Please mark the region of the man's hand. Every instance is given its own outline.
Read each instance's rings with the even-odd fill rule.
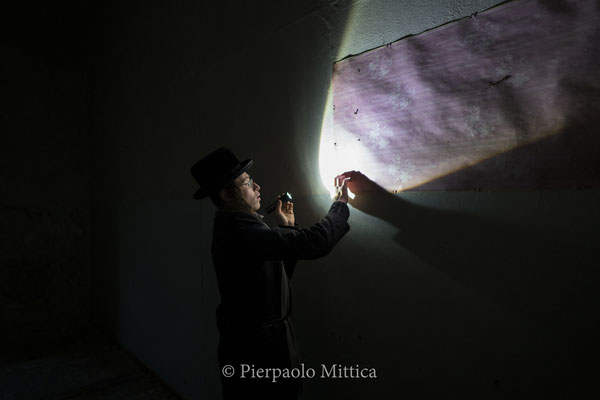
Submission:
[[[294,226],[295,222],[295,218],[293,210],[293,203],[288,201],[283,205],[281,200],[278,201],[275,212],[276,219],[278,224],[283,225],[287,225]]]
[[[348,204],[348,192],[347,183],[351,178],[345,174],[341,174],[334,178],[334,184],[336,188],[336,195],[335,200],[343,202]]]

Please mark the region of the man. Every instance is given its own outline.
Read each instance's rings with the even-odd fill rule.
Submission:
[[[327,255],[349,229],[347,221],[349,215],[347,190],[343,175],[338,176],[343,182],[335,202],[322,220],[309,228],[296,227],[292,203],[278,201],[275,214],[280,226],[269,228],[262,220],[262,216],[257,213],[261,204],[260,187],[246,172],[254,162],[250,159],[240,162],[229,149],[221,148],[202,159],[190,169],[200,187],[193,197],[198,199],[208,196],[218,208],[214,220],[212,253],[221,299],[217,312],[217,323],[220,335],[218,354],[220,366],[222,370],[223,398],[227,400],[256,398],[265,399],[296,399],[301,389],[300,380],[291,378],[278,378],[273,382],[273,373],[267,378],[253,377],[249,370],[268,369],[291,370],[300,366],[294,333],[290,319],[292,310],[290,282],[297,260],[314,259]]]

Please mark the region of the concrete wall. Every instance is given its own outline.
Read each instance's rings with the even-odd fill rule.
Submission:
[[[1,355],[35,356],[40,348],[78,336],[87,329],[89,314],[90,273],[89,268],[89,192],[90,188],[89,169],[89,91],[88,58],[90,47],[89,10],[87,6],[64,0],[49,5],[38,1],[10,4],[3,11],[0,48],[2,56],[0,86],[0,122],[3,130],[0,151],[0,326],[1,335],[0,350]]]
[[[327,194],[321,185],[318,164],[321,125],[334,61],[491,7],[498,1],[376,1],[363,2],[325,1],[204,3],[193,1],[104,4],[96,15],[95,42],[98,50],[93,61],[93,195],[94,313],[98,321],[115,335],[122,344],[189,399],[216,398],[220,392],[216,353],[217,336],[214,312],[219,299],[209,252],[213,205],[190,200],[196,186],[188,171],[194,161],[223,144],[231,147],[240,158],[254,157],[253,177],[261,186],[264,200],[286,189],[295,194],[297,221],[304,226],[319,220],[328,207]],[[349,398],[511,398],[560,389],[576,392],[587,379],[583,365],[597,332],[593,310],[599,304],[593,285],[598,274],[591,265],[600,191],[452,192],[417,192],[373,199],[370,207],[351,210],[351,231],[327,259],[300,263],[294,281],[296,330],[306,367],[335,363],[377,368],[377,380],[306,380],[304,399]]]

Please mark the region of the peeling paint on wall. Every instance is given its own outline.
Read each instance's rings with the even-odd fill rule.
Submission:
[[[362,160],[358,168],[391,191],[413,189],[474,189],[569,187],[596,186],[600,185],[600,141],[595,133],[600,123],[600,48],[599,12],[594,1],[566,2],[563,8],[549,7],[546,2],[529,0],[512,2],[424,33],[401,40],[334,63],[333,84],[335,150],[338,158]]]

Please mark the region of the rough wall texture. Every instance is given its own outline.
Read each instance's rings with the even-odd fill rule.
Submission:
[[[286,189],[296,194],[296,210],[301,226],[315,222],[326,210],[328,198],[320,183],[318,161],[322,120],[334,61],[491,7],[496,1],[424,1],[205,3],[190,1],[105,4],[97,16],[94,79],[93,197],[94,311],[97,318],[131,351],[189,398],[217,398],[220,391],[214,313],[218,298],[209,252],[213,205],[190,200],[195,187],[188,167],[201,156],[222,145],[230,145],[240,158],[254,157],[253,176],[261,186],[265,200]],[[295,277],[295,322],[303,358],[308,366],[337,363],[375,367],[380,375],[376,380],[307,380],[305,398],[476,398],[517,397],[551,391],[577,392],[587,377],[583,365],[595,339],[592,312],[599,302],[591,284],[597,277],[592,261],[594,232],[600,216],[597,210],[599,191],[548,191],[492,193],[405,193],[389,198],[374,198],[370,207],[352,208],[351,232],[326,259],[300,264]]]

